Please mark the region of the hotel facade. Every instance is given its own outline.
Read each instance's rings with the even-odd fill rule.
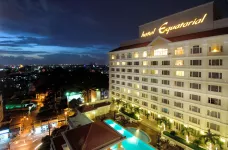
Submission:
[[[117,48],[109,52],[110,77],[109,84],[110,97],[114,99],[120,99],[128,103],[138,106],[151,114],[150,118],[163,117],[170,119],[173,130],[180,130],[183,125],[194,129],[201,132],[206,132],[209,128],[214,133],[219,134],[223,142],[225,142],[225,148],[228,148],[228,51],[228,18],[224,17],[215,10],[216,3],[212,2],[178,13],[174,14],[152,22],[139,26],[139,38],[135,40],[124,42]]]

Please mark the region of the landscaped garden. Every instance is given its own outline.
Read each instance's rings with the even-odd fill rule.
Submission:
[[[180,143],[185,145],[195,150],[206,150],[193,143],[188,143],[185,139],[181,138],[180,137],[175,135],[176,134],[172,134],[172,130],[171,133],[167,131],[164,131],[163,134],[179,142]]]
[[[161,130],[165,138],[165,136],[166,136],[165,140],[172,141],[172,140],[180,143],[185,146],[195,150],[202,150],[211,149],[222,150],[224,142],[223,141],[220,137],[219,135],[212,133],[211,130],[207,130],[209,131],[203,133],[187,126],[182,125],[180,131],[176,132],[177,131],[172,131],[172,125],[171,120],[165,117],[158,117],[155,119],[157,122],[157,124]],[[151,114],[146,110],[141,109],[138,107],[124,102],[120,100],[114,100],[116,101],[112,101],[116,104],[117,107],[116,107],[118,111],[129,119],[140,120],[143,118],[142,115],[143,115],[148,119]],[[171,139],[167,139],[168,137],[171,138]],[[140,118],[141,115],[142,118]]]
[[[212,149],[221,150],[223,149],[222,144],[223,146],[223,142],[220,140],[220,136],[216,134],[213,134],[210,130],[210,129],[205,133],[204,134],[200,134],[194,130],[192,128],[183,126],[181,131],[180,131],[179,135],[174,131],[169,131],[171,132],[165,131],[163,131],[163,134],[179,142],[180,143],[185,145],[195,150],[206,150],[207,148]],[[184,136],[186,137],[186,139],[182,138],[180,138]]]
[[[119,109],[119,113],[120,112],[125,115],[135,120],[140,120],[139,114],[140,112],[139,107],[135,107],[127,103],[122,103],[121,107],[120,104],[118,105]]]

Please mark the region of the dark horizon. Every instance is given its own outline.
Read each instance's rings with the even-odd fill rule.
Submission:
[[[40,0],[33,1],[20,0],[16,1],[0,1],[0,64],[4,65],[17,64],[88,64],[92,62],[104,65],[108,63],[108,57],[107,53],[111,50],[119,46],[121,42],[128,40],[136,39],[138,36],[138,26],[157,19],[185,10],[212,1],[210,0],[200,0],[188,1],[176,0],[171,2],[166,0],[158,1],[152,1],[148,0],[142,1],[108,1],[103,0],[97,1],[80,1],[68,0],[64,1]]]

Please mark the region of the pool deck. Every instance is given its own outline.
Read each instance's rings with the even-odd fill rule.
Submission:
[[[142,117],[142,121],[138,123],[129,123],[124,125],[120,124],[125,127],[125,128],[130,127],[138,128],[143,131],[150,137],[151,141],[149,144],[156,148],[158,135],[159,133],[159,129],[157,125],[153,122],[149,120],[148,120],[144,117]],[[184,149],[178,146],[171,146],[167,144],[163,144],[163,149],[168,150],[182,150]],[[113,112],[110,113],[105,115],[105,118],[109,118],[114,120],[113,116]],[[99,118],[96,119],[99,120]],[[119,123],[118,121],[117,123]]]
[[[151,140],[149,144],[155,146],[157,142],[158,141],[153,139],[157,139],[158,133],[154,131],[148,127],[140,123],[136,124],[137,123],[129,123],[131,124],[127,124],[126,127],[133,127],[141,130],[147,134],[150,138]]]
[[[156,128],[157,126],[156,124],[156,127],[148,127],[150,126],[146,125],[145,124],[144,126],[145,122],[141,122],[146,120],[145,119],[145,118],[140,122],[138,123],[130,123],[125,125],[125,127],[133,127],[138,128],[148,134],[151,139],[151,142],[149,144],[155,147],[156,147],[157,143],[157,140],[159,132],[158,130],[160,130]],[[163,149],[168,150],[182,150],[184,149],[178,146],[171,146],[167,144],[164,143],[163,145]],[[146,119],[148,125],[148,123],[149,121],[150,123],[150,125],[154,125],[155,126],[155,124],[152,124],[151,121],[147,120]]]

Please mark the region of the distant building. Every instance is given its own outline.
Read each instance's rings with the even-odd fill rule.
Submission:
[[[90,102],[95,102],[101,100],[108,99],[108,93],[109,93],[107,89],[102,89],[104,88],[100,89],[92,89],[90,90],[90,94],[91,98],[90,96]]]
[[[3,102],[2,95],[0,95],[0,143],[3,141],[8,141],[9,139],[9,126],[11,119],[5,116],[4,115],[4,107]]]

